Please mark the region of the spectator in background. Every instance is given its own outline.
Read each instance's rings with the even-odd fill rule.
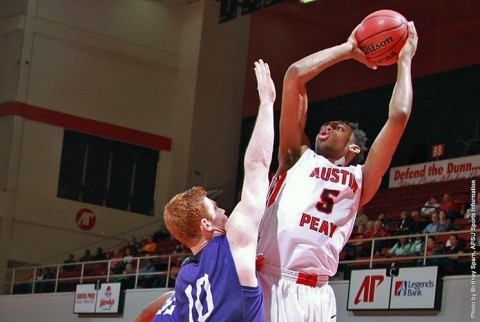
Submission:
[[[346,259],[355,259],[357,255],[358,256],[366,256],[368,253],[368,249],[364,246],[366,246],[366,242],[359,239],[364,239],[366,238],[365,231],[365,227],[364,225],[360,225],[357,227],[357,231],[350,236],[350,241],[345,246],[345,250],[347,257]]]
[[[416,221],[416,220],[420,220],[421,216],[420,218],[420,212],[418,210],[414,210],[412,211],[410,216]]]
[[[90,249],[86,249],[84,255],[79,258],[79,261],[82,262],[86,262],[94,260],[94,256],[91,253]]]
[[[462,246],[458,237],[456,234],[452,234],[449,239],[450,245],[443,249],[443,254],[448,255],[452,255],[448,257],[438,258],[438,263],[440,267],[447,268],[448,273],[463,273],[463,268],[459,261],[459,256],[455,256],[464,253],[463,246]]]
[[[415,231],[420,232],[425,228],[428,223],[428,221],[424,219],[427,219],[420,214],[420,211],[416,210],[413,210],[410,215],[414,220],[416,225],[415,227]],[[430,219],[431,215],[430,217],[428,219]]]
[[[376,220],[373,224],[373,230],[367,233],[366,234],[366,238],[373,238],[388,237],[388,235],[387,231],[383,228],[381,220]],[[385,247],[385,240],[375,240],[374,243],[374,254],[378,255],[382,253],[382,248]]]
[[[94,255],[93,260],[98,261],[102,260],[106,260],[107,259],[107,255],[105,254],[103,248],[98,246],[96,255]]]
[[[156,269],[152,260],[151,259],[147,259],[142,267],[140,268],[139,273],[138,281],[140,286],[143,288],[150,288],[158,286],[156,282],[157,277],[156,273]]]
[[[140,253],[145,254],[155,253],[157,251],[157,247],[158,247],[157,243],[154,241],[152,236],[149,236],[147,239],[146,243],[143,245],[140,251]]]
[[[427,240],[427,244],[425,249],[425,245],[423,243],[423,248],[419,254],[423,256],[425,252],[426,254],[426,256],[431,256],[437,253],[438,253],[439,250],[436,243],[438,242],[434,236],[429,236]]]
[[[441,254],[441,250],[437,247],[436,242],[437,244],[436,238],[433,236],[429,236],[427,239],[427,243],[426,246],[423,240],[423,236],[422,238],[421,251],[420,249],[419,255],[424,256],[424,254],[427,258],[426,259],[426,265],[437,265],[437,261],[436,257],[435,259],[428,258],[429,256]],[[420,266],[423,266],[423,259],[418,259],[417,262]]]
[[[368,216],[365,214],[364,209],[362,206],[357,213],[354,226],[357,227],[360,225],[361,225],[365,226],[369,220]]]
[[[73,254],[69,254],[68,258],[64,261],[63,270],[66,271],[72,271],[76,269],[77,269],[77,265],[74,265],[76,262]]]
[[[438,232],[446,232],[451,230],[452,226],[452,222],[447,218],[446,214],[443,210],[439,212],[439,224],[440,226]]]
[[[453,201],[453,199],[450,194],[447,193],[443,195],[443,197],[442,201],[440,205],[440,210],[443,210],[446,214],[447,217],[453,224],[455,220],[460,215],[459,211],[459,207]]]
[[[27,284],[26,289],[26,293],[32,293],[33,290],[35,290],[35,292],[38,292],[39,288],[39,283],[43,278],[43,270],[42,268],[38,268],[28,277],[28,281],[31,281]]]
[[[425,217],[430,218],[434,211],[438,211],[440,207],[437,197],[433,196],[430,197],[430,198],[421,209],[420,211],[420,215],[423,217]]]
[[[110,259],[110,268],[112,273],[115,274],[119,274],[123,272],[124,268],[123,261],[122,262],[123,257],[122,250],[120,249],[115,249],[115,250],[111,258]]]
[[[136,255],[139,251],[141,247],[140,243],[136,240],[136,236],[132,235],[129,238],[128,245],[127,243],[127,248],[130,249],[132,255]]]
[[[382,227],[386,228],[387,230],[391,223],[391,220],[385,217],[385,214],[381,213],[380,215],[379,213],[378,220],[379,220],[381,221]]]
[[[54,291],[54,283],[55,277],[51,271],[52,270],[48,267],[44,267],[43,272],[43,274],[37,279],[37,283],[36,288],[38,291],[38,293],[49,293]]]
[[[428,224],[423,231],[424,235],[425,234],[437,233],[438,232],[440,228],[439,217],[439,213],[436,211],[435,210],[432,214],[431,219],[431,223]]]
[[[373,231],[374,222],[373,220],[369,220],[366,225],[365,228],[365,235],[371,234],[369,233],[372,231]]]
[[[135,279],[136,269],[133,264],[129,262],[129,263],[126,264],[122,273],[122,277],[121,277],[116,281],[120,281],[122,284],[123,288],[128,289],[133,289],[135,286]]]
[[[417,255],[421,253],[420,252],[422,248],[422,244],[424,240],[424,237],[421,236],[420,232],[417,232],[415,238],[410,244],[410,249],[408,252],[408,253]]]
[[[411,217],[408,211],[402,211],[400,215],[401,219],[399,226],[396,230],[402,235],[409,235],[415,233],[416,229],[416,224],[415,220]]]
[[[133,258],[132,253],[130,249],[131,248],[126,248],[125,250],[124,257],[123,255],[122,260],[125,266],[127,263],[131,263],[133,262]]]
[[[410,251],[411,245],[406,237],[400,237],[398,241],[388,252],[389,255],[404,255],[409,253]]]

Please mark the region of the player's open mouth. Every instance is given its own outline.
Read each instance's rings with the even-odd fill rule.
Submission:
[[[326,141],[324,140],[328,139],[329,135],[329,132],[325,130],[321,132],[320,133],[318,136],[319,140],[322,141]]]

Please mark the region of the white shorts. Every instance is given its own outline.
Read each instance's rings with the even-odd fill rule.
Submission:
[[[259,274],[259,279],[263,289],[264,295],[264,312],[265,322],[336,322],[336,304],[334,292],[330,285],[326,282],[320,283],[322,286],[310,286],[297,283],[295,278],[292,278],[292,270],[287,276],[282,269],[282,274],[278,274],[272,273],[271,269],[263,269]]]

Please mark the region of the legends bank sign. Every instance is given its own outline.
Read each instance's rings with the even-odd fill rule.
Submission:
[[[473,156],[437,161],[400,167],[394,167],[390,169],[389,176],[389,188],[423,184],[434,182],[439,182],[472,178],[480,176],[480,155],[475,155]]]

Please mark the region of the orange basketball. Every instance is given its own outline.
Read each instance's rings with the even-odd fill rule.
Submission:
[[[404,16],[397,12],[392,10],[379,10],[368,15],[362,22],[355,35],[358,46],[370,61],[374,62],[379,66],[386,66],[391,65],[397,62],[399,53],[408,38],[408,23]]]

